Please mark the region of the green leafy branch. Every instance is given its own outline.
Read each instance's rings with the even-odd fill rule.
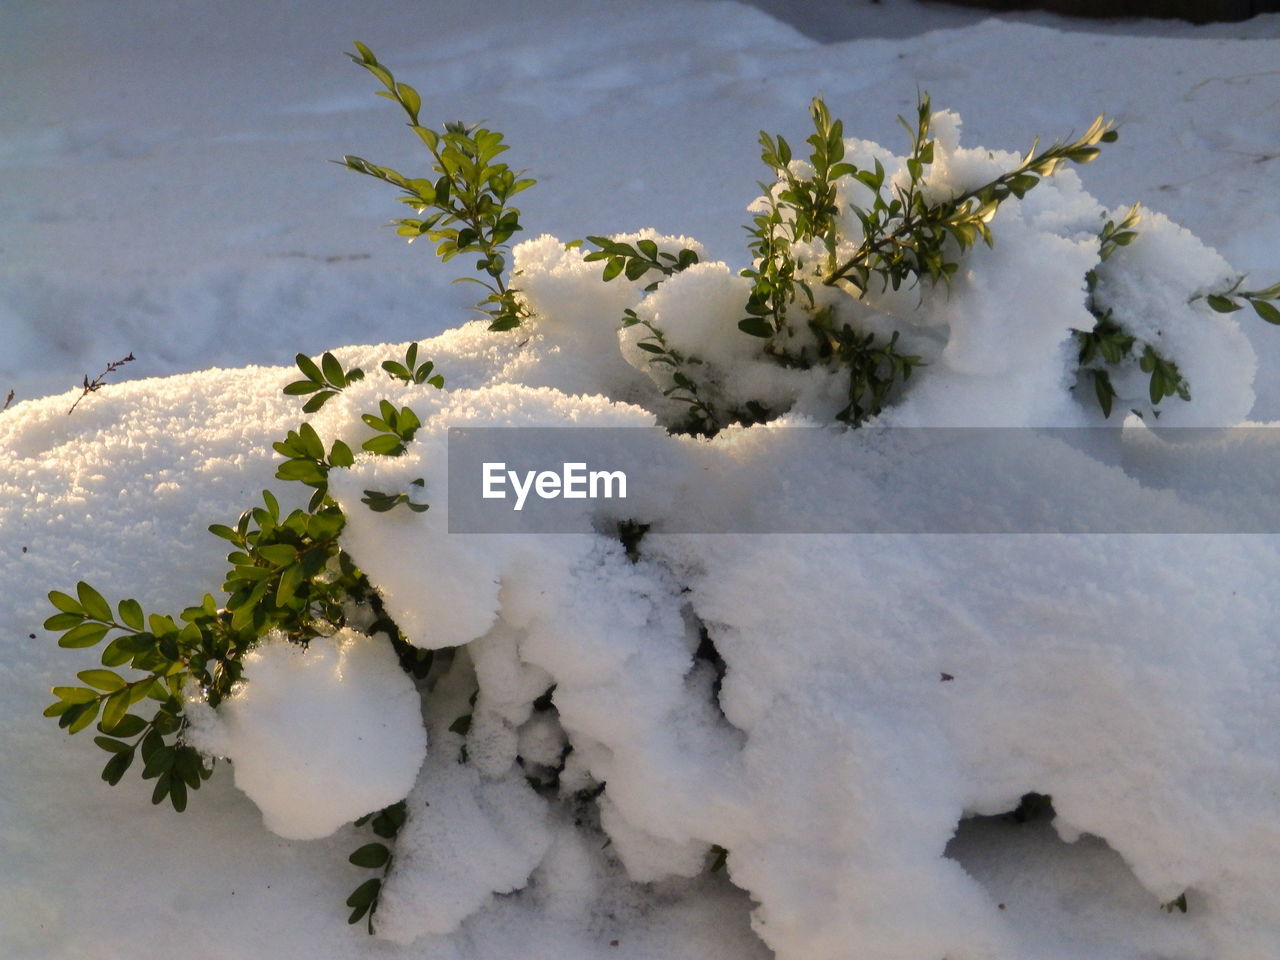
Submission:
[[[390,456],[398,456],[404,453],[408,444],[421,426],[421,421],[415,412],[409,407],[396,408],[389,400],[380,401],[378,414],[363,414],[361,419],[378,433],[362,444],[362,450],[376,454]]]
[[[896,185],[890,198],[883,195],[883,173],[863,181],[877,194],[871,210],[852,208],[863,224],[864,234],[856,251],[822,278],[827,286],[848,280],[863,296],[870,288],[872,276],[896,290],[907,280],[926,277],[935,282],[948,279],[959,266],[947,253],[946,242],[951,240],[962,253],[981,238],[988,246],[994,241],[988,226],[1001,204],[1011,196],[1021,199],[1032,188],[1066,162],[1082,164],[1092,161],[1100,151],[1099,144],[1113,142],[1119,134],[1100,115],[1081,137],[1037,153],[1037,140],[1017,166],[983,185],[943,200],[930,201],[918,187],[924,167],[932,162],[932,141],[926,139],[928,130],[929,98],[923,95],[918,108],[918,123],[908,164],[910,179],[906,186]]]
[[[352,910],[347,921],[353,925],[367,916],[367,929],[370,934],[374,933],[373,918],[376,911],[383,881],[390,869],[394,858],[390,848],[384,843],[375,841],[362,845],[347,858],[353,865],[366,869],[380,869],[380,875],[363,881],[347,898],[346,903]],[[369,824],[376,835],[384,840],[394,840],[407,818],[406,801],[401,801],[373,814],[369,814],[355,821],[357,827]]]
[[[1082,372],[1087,371],[1092,379],[1095,396],[1105,418],[1110,418],[1117,397],[1108,368],[1133,361],[1138,345],[1142,350],[1137,356],[1139,368],[1149,376],[1148,394],[1154,416],[1160,416],[1156,408],[1165,398],[1175,396],[1185,401],[1191,400],[1190,388],[1175,362],[1162,355],[1153,345],[1139,342],[1114,316],[1112,308],[1102,306],[1097,295],[1099,278],[1096,269],[1086,272],[1087,308],[1096,320],[1090,331],[1073,330],[1078,345],[1077,362]],[[1136,228],[1141,219],[1140,204],[1135,204],[1118,220],[1108,219],[1099,234],[1100,261],[1105,262],[1118,248],[1129,245],[1139,234]]]
[[[398,81],[364,44],[356,42],[357,54],[348,54],[348,58],[374,75],[385,88],[377,94],[397,102],[408,116],[408,125],[431,153],[434,178],[408,178],[396,171],[350,155],[341,161],[347,168],[398,187],[406,196],[398,198],[426,217],[396,219],[397,232],[411,241],[425,234],[436,246],[436,254],[445,262],[460,254],[477,253],[476,268],[483,278],[459,278],[482,285],[490,292],[475,308],[491,318],[490,330],[508,330],[520,325],[527,310],[506,280],[510,238],[521,229],[519,210],[509,204],[510,199],[536,182],[523,177],[495,158],[508,149],[501,133],[456,122],[446,123],[440,132],[420,124],[421,95],[409,85]]]
[[[1119,221],[1108,219],[1099,234],[1100,250],[1100,261],[1105,262],[1120,247],[1127,246],[1139,235],[1135,228],[1141,219],[1141,204],[1135,203]]]
[[[351,384],[364,379],[364,372],[357,367],[345,371],[332,353],[325,352],[319,365],[302,353],[296,354],[295,361],[305,378],[291,383],[284,388],[285,396],[310,396],[303,406],[303,412],[312,413],[322,408],[326,402]]]
[[[600,236],[588,236],[586,240],[600,248],[585,255],[584,260],[588,262],[606,261],[602,279],[607,282],[621,275],[632,281],[638,280],[651,271],[657,271],[665,278],[681,271],[700,261],[697,252],[686,247],[675,253],[660,250],[655,241],[648,239],[637,240],[634,245]],[[657,288],[661,279],[646,285],[645,292],[651,292]]]
[[[900,353],[897,347],[899,332],[894,330],[887,342],[878,343],[875,333],[858,331],[846,323],[835,328],[828,311],[816,318],[810,326],[820,338],[819,357],[845,367],[848,372],[847,405],[836,415],[836,419],[853,427],[858,427],[881,412],[895,384],[909,379],[914,369],[924,364],[918,355]]]
[[[440,389],[444,387],[444,377],[438,373],[433,375],[434,363],[428,360],[418,364],[418,356],[419,344],[415,342],[409,346],[402,361],[384,361],[380,367],[392,378],[408,383],[418,384],[427,383]]]
[[[741,273],[753,282],[746,309],[748,316],[739,322],[739,328],[751,335],[767,339],[786,329],[786,312],[800,290],[813,307],[813,293],[793,252],[793,244],[821,238],[827,257],[827,270],[834,269],[837,240],[837,185],[842,178],[860,173],[854,165],[842,162],[845,152],[842,120],[832,120],[825,102],[815,97],[809,110],[815,131],[805,140],[812,148],[809,159],[813,174],[802,178],[792,168],[793,151],[785,137],[760,131],[761,159],[774,175],[775,185],[759,183],[767,207],[753,216],[753,226],[748,229],[753,265]]]
[[[310,423],[305,422],[295,431],[289,431],[285,440],[273,443],[273,448],[287,459],[277,468],[276,478],[299,482],[316,490],[307,508],[313,512],[319,509],[328,497],[328,475],[331,469],[353,466],[354,457],[348,445],[339,439],[334,441],[327,456],[323,443]]]
[[[48,597],[58,612],[45,621],[45,629],[62,633],[58,644],[67,648],[93,648],[113,632],[117,633],[101,652],[102,669],[81,670],[76,676],[85,686],[58,686],[51,689],[56,700],[43,711],[71,734],[81,732],[98,719],[96,745],[111,755],[101,773],[107,784],[117,785],[140,754],[143,761],[143,779],[156,779],[151,802],[158,804],[167,798],[178,812],[186,808],[188,788],[194,790],[213,773],[196,750],[182,742],[187,720],[182,716],[184,688],[192,681],[214,702],[226,694],[239,675],[237,660],[243,640],[214,607],[212,597],[206,596],[203,605],[184,611],[182,628],[170,617],[154,614],[147,618],[137,600],[121,600],[115,614],[99,592],[81,580],[74,596],[54,590]],[[131,710],[148,699],[159,705],[148,720]],[[143,675],[128,680],[114,669],[125,666]]]
[[[692,365],[701,365],[702,361],[693,357],[689,357],[670,347],[662,330],[648,320],[640,318],[631,308],[624,309],[623,328],[642,326],[648,333],[636,342],[636,347],[648,354],[649,366],[660,365],[666,368],[672,382],[671,386],[662,391],[663,396],[687,404],[689,408],[690,429],[692,433],[713,434],[721,425],[714,409],[701,392],[697,384],[687,373],[687,368]]]
[[[1245,303],[1249,304],[1260,318],[1271,324],[1280,325],[1280,308],[1276,307],[1280,299],[1280,283],[1260,290],[1239,290],[1246,277],[1240,276],[1229,290],[1217,293],[1201,295],[1191,299],[1204,299],[1214,311],[1226,314],[1241,310]]]

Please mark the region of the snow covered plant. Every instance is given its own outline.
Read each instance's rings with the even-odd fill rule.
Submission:
[[[261,806],[266,824],[281,835],[299,838],[323,836],[360,816],[382,837],[394,835],[398,804],[411,787],[426,746],[414,683],[432,669],[433,653],[410,645],[386,611],[376,590],[339,544],[346,518],[328,491],[329,472],[355,463],[350,446],[336,439],[327,450],[313,427],[305,422],[273,446],[284,458],[275,475],[313,489],[309,505],[284,514],[275,495],[263,490],[262,505],[243,512],[235,526],[213,524],[209,531],[232,545],[221,604],[209,593],[178,616],[145,613],[137,600],[123,599],[114,608],[90,583],[78,582],[74,595],[55,590],[48,595],[57,612],[44,623],[65,648],[92,648],[111,636],[101,653],[101,667],[78,672],[79,685],[53,687],[54,701],[44,712],[73,735],[98,722],[95,743],[109,755],[101,777],[114,786],[139,759],[143,779],[155,779],[151,802],[185,810],[189,793],[210,777],[219,755],[234,760],[236,784]],[[365,375],[361,369],[346,369],[328,352],[317,363],[301,353],[296,361],[304,377],[286,386],[285,394],[308,397],[303,410],[311,414]],[[382,399],[378,412],[362,416],[372,435],[361,444],[367,454],[395,457],[403,452],[421,423],[412,410]],[[391,380],[444,388],[432,361],[419,362],[416,342],[402,358],[381,365]],[[365,490],[362,502],[376,513],[404,504],[414,513],[429,508],[406,493]],[[377,883],[366,881],[352,895],[353,923],[376,906]],[[389,854],[376,842],[357,849],[351,862],[364,867],[389,867]],[[251,732],[284,716],[287,723],[264,742]],[[325,750],[298,759],[296,744],[325,742]],[[247,664],[258,682],[250,689],[242,682]],[[238,725],[252,733],[235,738]]]
[[[749,246],[752,261],[734,282],[721,264],[702,263],[701,247],[683,238],[588,236],[584,263],[605,262],[601,280],[645,281],[640,302],[619,304],[617,319],[623,356],[652,380],[663,400],[649,403],[677,431],[711,436],[729,424],[751,425],[797,410],[857,427],[881,415],[919,368],[940,363],[966,373],[1018,359],[995,359],[980,317],[966,316],[966,296],[951,297],[959,280],[969,295],[982,290],[982,263],[961,267],[978,241],[992,248],[995,228],[1009,231],[1012,244],[1048,226],[1060,249],[1040,252],[1065,264],[1087,259],[1069,279],[1091,322],[1059,324],[1055,308],[1046,309],[1046,324],[1028,323],[1027,338],[1034,343],[1042,327],[1060,341],[1065,327],[1076,339],[1068,378],[1108,419],[1119,401],[1140,416],[1160,417],[1164,398],[1191,400],[1192,381],[1217,396],[1224,388],[1204,382],[1224,351],[1236,365],[1248,363],[1232,326],[1213,323],[1198,306],[1226,314],[1249,304],[1261,319],[1280,325],[1280,286],[1243,290],[1244,279],[1160,216],[1151,221],[1152,237],[1131,256],[1111,256],[1140,237],[1137,205],[1116,216],[1101,209],[1063,167],[1090,162],[1118,133],[1101,115],[1080,137],[1020,155],[959,148],[957,115],[934,112],[925,93],[911,122],[900,118],[909,136],[909,152],[900,158],[874,143],[849,139],[822,99],[813,100],[807,159],[796,155],[785,137],[761,132],[759,141],[769,176],[754,204]],[[410,240],[426,234],[446,261],[460,253],[478,253],[477,266],[490,293],[478,307],[491,317],[490,330],[509,330],[539,317],[539,293],[512,286],[506,263],[551,267],[540,245],[512,252],[506,242],[522,227],[509,198],[534,183],[493,160],[507,148],[498,132],[451,122],[440,133],[419,124],[421,97],[359,43],[351,59],[377,77],[431,153],[434,179],[413,178],[349,155],[346,166],[394,185],[424,218],[393,221]],[[1132,292],[1153,283],[1143,265],[1151,258],[1178,258],[1198,255],[1200,270],[1172,271],[1163,321]],[[718,307],[732,298],[739,301],[733,327],[724,323]],[[1041,264],[1043,279],[1038,295],[1048,294],[1056,269]],[[1051,182],[1053,197],[1038,202],[1029,192]],[[609,341],[590,335],[591,348],[611,349]],[[699,317],[677,308],[678,301],[695,303]],[[659,289],[680,274],[679,292]]]
[[[1162,903],[1201,883],[1212,902],[1268,896],[1260,874],[1220,869],[1216,833],[1191,846],[1159,824],[1206,820],[1202,791],[1152,777],[1195,761],[1182,747],[1182,682],[1218,663],[1200,644],[1220,644],[1220,610],[1194,602],[1267,576],[1238,557],[1207,565],[1195,546],[1168,546],[1187,582],[1157,576],[1155,555],[1068,542],[1060,568],[1043,561],[1038,543],[905,548],[869,537],[849,552],[831,537],[804,543],[647,535],[690,518],[693,500],[630,501],[616,536],[453,538],[421,496],[446,494],[445,435],[453,424],[651,426],[739,443],[660,435],[662,463],[691,490],[707,486],[700,455],[724,456],[737,484],[716,492],[726,509],[750,512],[752,491],[797,468],[805,511],[850,502],[849,432],[748,429],[756,424],[1087,425],[1125,408],[1175,424],[1236,424],[1250,411],[1253,355],[1231,314],[1245,307],[1278,324],[1280,285],[1255,289],[1184,229],[1135,207],[1109,212],[1085,192],[1075,171],[1117,135],[1101,117],[1079,137],[1017,155],[959,146],[959,118],[920,97],[904,156],[854,137],[815,99],[804,159],[782,135],[759,137],[768,176],[751,208],[750,264],[736,273],[693,240],[646,232],[567,243],[546,235],[511,246],[522,225],[511,198],[532,184],[501,161],[503,135],[480,127],[420,125],[421,97],[358,43],[352,60],[376,77],[430,154],[431,176],[414,178],[350,155],[345,166],[395,186],[416,216],[394,221],[408,239],[427,236],[442,259],[474,255],[486,323],[451,331],[431,348],[452,372],[453,391],[415,344],[380,368],[415,407],[383,396],[361,369],[298,355],[301,377],[283,388],[318,418],[286,433],[276,476],[309,489],[307,505],[287,511],[270,491],[234,524],[208,528],[232,547],[222,588],[172,617],[106,598],[88,583],[48,594],[61,647],[101,647],[101,666],[81,671],[44,712],[73,734],[96,725],[105,781],[116,785],[139,760],[154,801],[182,810],[222,756],[276,834],[316,839],[354,821],[373,832],[349,859],[371,875],[349,896],[350,918],[395,939],[452,934],[497,894],[519,890],[542,868],[572,887],[599,866],[602,834],[631,882],[694,879],[721,868],[758,903],[757,930],[781,958],[843,956],[856,937],[876,937],[868,957],[935,956],[1002,937],[975,886],[939,856],[963,811],[994,812],[1048,782],[1062,823],[1112,838]],[[912,507],[943,524],[964,493],[926,473]],[[1155,783],[1148,810],[1174,796],[1180,818],[1146,818],[1132,798]],[[920,592],[920,562],[936,583],[975,583],[955,599]],[[1036,682],[1005,712],[1007,665]],[[1133,730],[1141,741],[1102,765],[1092,753]],[[1097,603],[1101,584],[1125,584],[1124,608]],[[1127,763],[1150,739],[1162,750],[1149,767]],[[1128,489],[1100,463],[1090,475],[1109,490]],[[1238,680],[1224,659],[1224,703],[1237,697]],[[1149,685],[1117,683],[1180,662]],[[1257,746],[1244,732],[1214,756]],[[830,755],[800,748],[797,737],[830,746]],[[891,835],[891,852],[866,839]]]

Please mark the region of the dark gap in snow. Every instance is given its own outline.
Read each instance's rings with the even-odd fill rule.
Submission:
[[[727,671],[727,665],[712,640],[707,626],[695,617],[699,633],[699,643],[694,654],[695,660],[709,664],[714,671],[715,677],[712,687],[712,696],[716,706],[722,718],[724,714],[720,701],[721,688]]]

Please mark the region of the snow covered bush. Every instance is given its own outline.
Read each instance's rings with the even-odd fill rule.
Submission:
[[[1152,905],[1179,904],[1193,923],[1152,933],[1168,957],[1257,958],[1278,948],[1275,777],[1274,671],[1268,649],[1280,563],[1273,551],[1224,539],[1090,538],[703,537],[677,534],[712,512],[750,514],[756,490],[772,486],[823,522],[901,486],[922,530],[939,530],[981,496],[938,470],[901,476],[892,439],[858,448],[853,430],[786,431],[783,426],[1091,426],[1129,409],[1147,423],[1232,426],[1250,411],[1254,356],[1231,315],[1245,305],[1275,324],[1280,285],[1253,290],[1196,237],[1157,214],[1102,208],[1069,165],[1089,162],[1116,133],[1101,117],[1080,137],[1021,155],[960,146],[960,119],[920,98],[905,156],[853,137],[815,100],[806,159],[783,136],[760,135],[769,178],[751,208],[750,265],[736,273],[693,239],[642,232],[567,243],[545,235],[510,246],[522,224],[510,199],[533,183],[500,162],[502,134],[460,124],[420,125],[421,97],[359,44],[352,60],[376,76],[430,153],[432,177],[409,177],[353,156],[345,166],[396,186],[419,217],[394,221],[402,236],[429,238],[441,259],[475,254],[486,319],[437,338],[423,363],[415,343],[376,380],[326,354],[283,388],[315,416],[278,442],[279,477],[311,489],[309,504],[286,513],[274,494],[214,534],[232,545],[221,603],[212,594],[174,618],[107,601],[88,583],[50,595],[63,647],[104,646],[101,668],[82,671],[45,712],[74,734],[97,722],[112,784],[140,757],[144,776],[179,811],[223,756],[273,832],[292,838],[324,837],[349,820],[374,832],[350,862],[378,873],[352,892],[350,918],[391,939],[451,946],[511,910],[574,918],[602,916],[634,882],[717,901],[729,879],[753,898],[752,928],[778,958],[866,958],[1019,957],[1029,943],[972,875],[944,854],[961,818],[1013,810],[1027,794],[1050,795],[1059,837],[1102,836],[1130,867]],[[652,426],[668,428],[654,456],[688,498],[644,499],[592,514],[597,535],[468,537],[449,534],[448,429],[458,426]],[[1088,482],[1061,495],[1113,503],[1116,522],[1136,509],[1139,479],[1050,437],[1035,441],[1033,466],[1047,491],[1067,468]],[[709,463],[735,479],[701,500]],[[848,468],[861,457],[884,467],[880,486]],[[1216,503],[1187,503],[1210,524]]]

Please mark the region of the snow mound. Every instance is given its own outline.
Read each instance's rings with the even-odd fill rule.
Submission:
[[[191,741],[205,753],[230,759],[236,785],[260,807],[266,827],[281,837],[298,840],[325,837],[350,821],[399,801],[408,793],[426,753],[427,739],[417,692],[387,641],[344,629],[334,636],[313,638],[304,649],[280,637],[268,638],[245,657],[244,681],[215,711],[194,709],[198,726]]]

